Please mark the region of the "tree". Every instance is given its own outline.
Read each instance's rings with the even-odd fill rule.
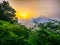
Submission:
[[[2,20],[12,22],[16,22],[17,20],[16,16],[15,18],[16,13],[15,15],[16,11],[10,6],[8,1],[2,1],[4,2],[0,3],[0,20]]]

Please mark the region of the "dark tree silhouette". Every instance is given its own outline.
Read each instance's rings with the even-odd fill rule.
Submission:
[[[15,18],[16,13],[15,15],[16,11],[10,6],[8,1],[2,1],[4,2],[0,3],[0,20],[8,21],[12,22],[16,22],[17,20],[16,16]]]

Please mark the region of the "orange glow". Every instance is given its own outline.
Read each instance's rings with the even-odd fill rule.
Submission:
[[[16,12],[16,16],[18,19],[22,19],[26,20],[32,18],[31,16],[32,14],[33,16],[32,11],[25,9],[21,9],[21,10]]]

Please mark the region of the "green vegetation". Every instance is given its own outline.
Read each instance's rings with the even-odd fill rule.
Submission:
[[[4,11],[2,10],[4,8],[5,9],[5,7],[2,8],[3,5],[2,4],[6,3],[6,2],[4,2],[0,4],[0,45],[60,45],[60,21],[47,22],[47,23],[43,23],[43,24],[40,23],[40,24],[35,23],[38,25],[38,28],[37,29],[33,29],[37,26],[35,26],[32,28],[29,29],[23,25],[17,23],[14,23],[15,22],[11,23],[12,21],[11,21],[12,19],[11,20],[9,14],[6,13],[6,14],[3,13],[7,10]],[[10,19],[10,20],[7,20],[7,19]],[[33,30],[35,30],[34,32]],[[2,14],[1,11],[2,11]],[[10,12],[13,13],[13,12]],[[7,18],[8,15],[8,18]],[[7,19],[4,18],[7,18]],[[38,28],[40,28],[38,29]],[[5,5],[4,5],[5,6]],[[2,8],[2,9],[1,9]],[[9,9],[10,10],[10,9]]]
[[[14,44],[19,45],[24,45],[26,41],[27,44],[26,40],[27,40],[29,36],[29,31],[30,33],[29,28],[28,30],[25,26],[16,24],[11,24],[8,22],[4,21],[0,21],[0,45],[16,45]]]
[[[54,25],[53,27],[55,28],[52,28],[52,24],[50,24],[50,25],[47,22],[45,26],[41,26],[44,25],[43,23],[42,25],[40,23],[39,30],[32,31],[32,29],[29,29],[22,25],[18,25],[17,23],[13,23],[12,25],[11,23],[5,21],[2,21],[0,20],[0,45],[60,45],[60,24],[59,25]],[[56,28],[55,26],[57,26]],[[46,27],[44,28],[44,27]],[[50,23],[50,22],[49,22]],[[49,26],[48,25],[49,25]]]
[[[8,21],[12,23],[15,22],[17,22],[17,18],[15,16],[16,11],[10,6],[8,1],[2,1],[4,2],[0,3],[0,20]]]

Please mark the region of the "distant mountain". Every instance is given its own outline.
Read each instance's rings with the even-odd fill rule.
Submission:
[[[23,20],[19,20],[19,24],[20,23],[28,27],[31,27],[35,25],[35,23],[43,23],[52,21],[53,20],[49,18],[42,16],[44,17],[40,17],[34,18],[31,20],[26,20],[28,21]]]
[[[40,17],[32,19],[33,22],[39,23],[43,23],[52,21],[53,20],[49,18],[42,16],[44,17]]]

